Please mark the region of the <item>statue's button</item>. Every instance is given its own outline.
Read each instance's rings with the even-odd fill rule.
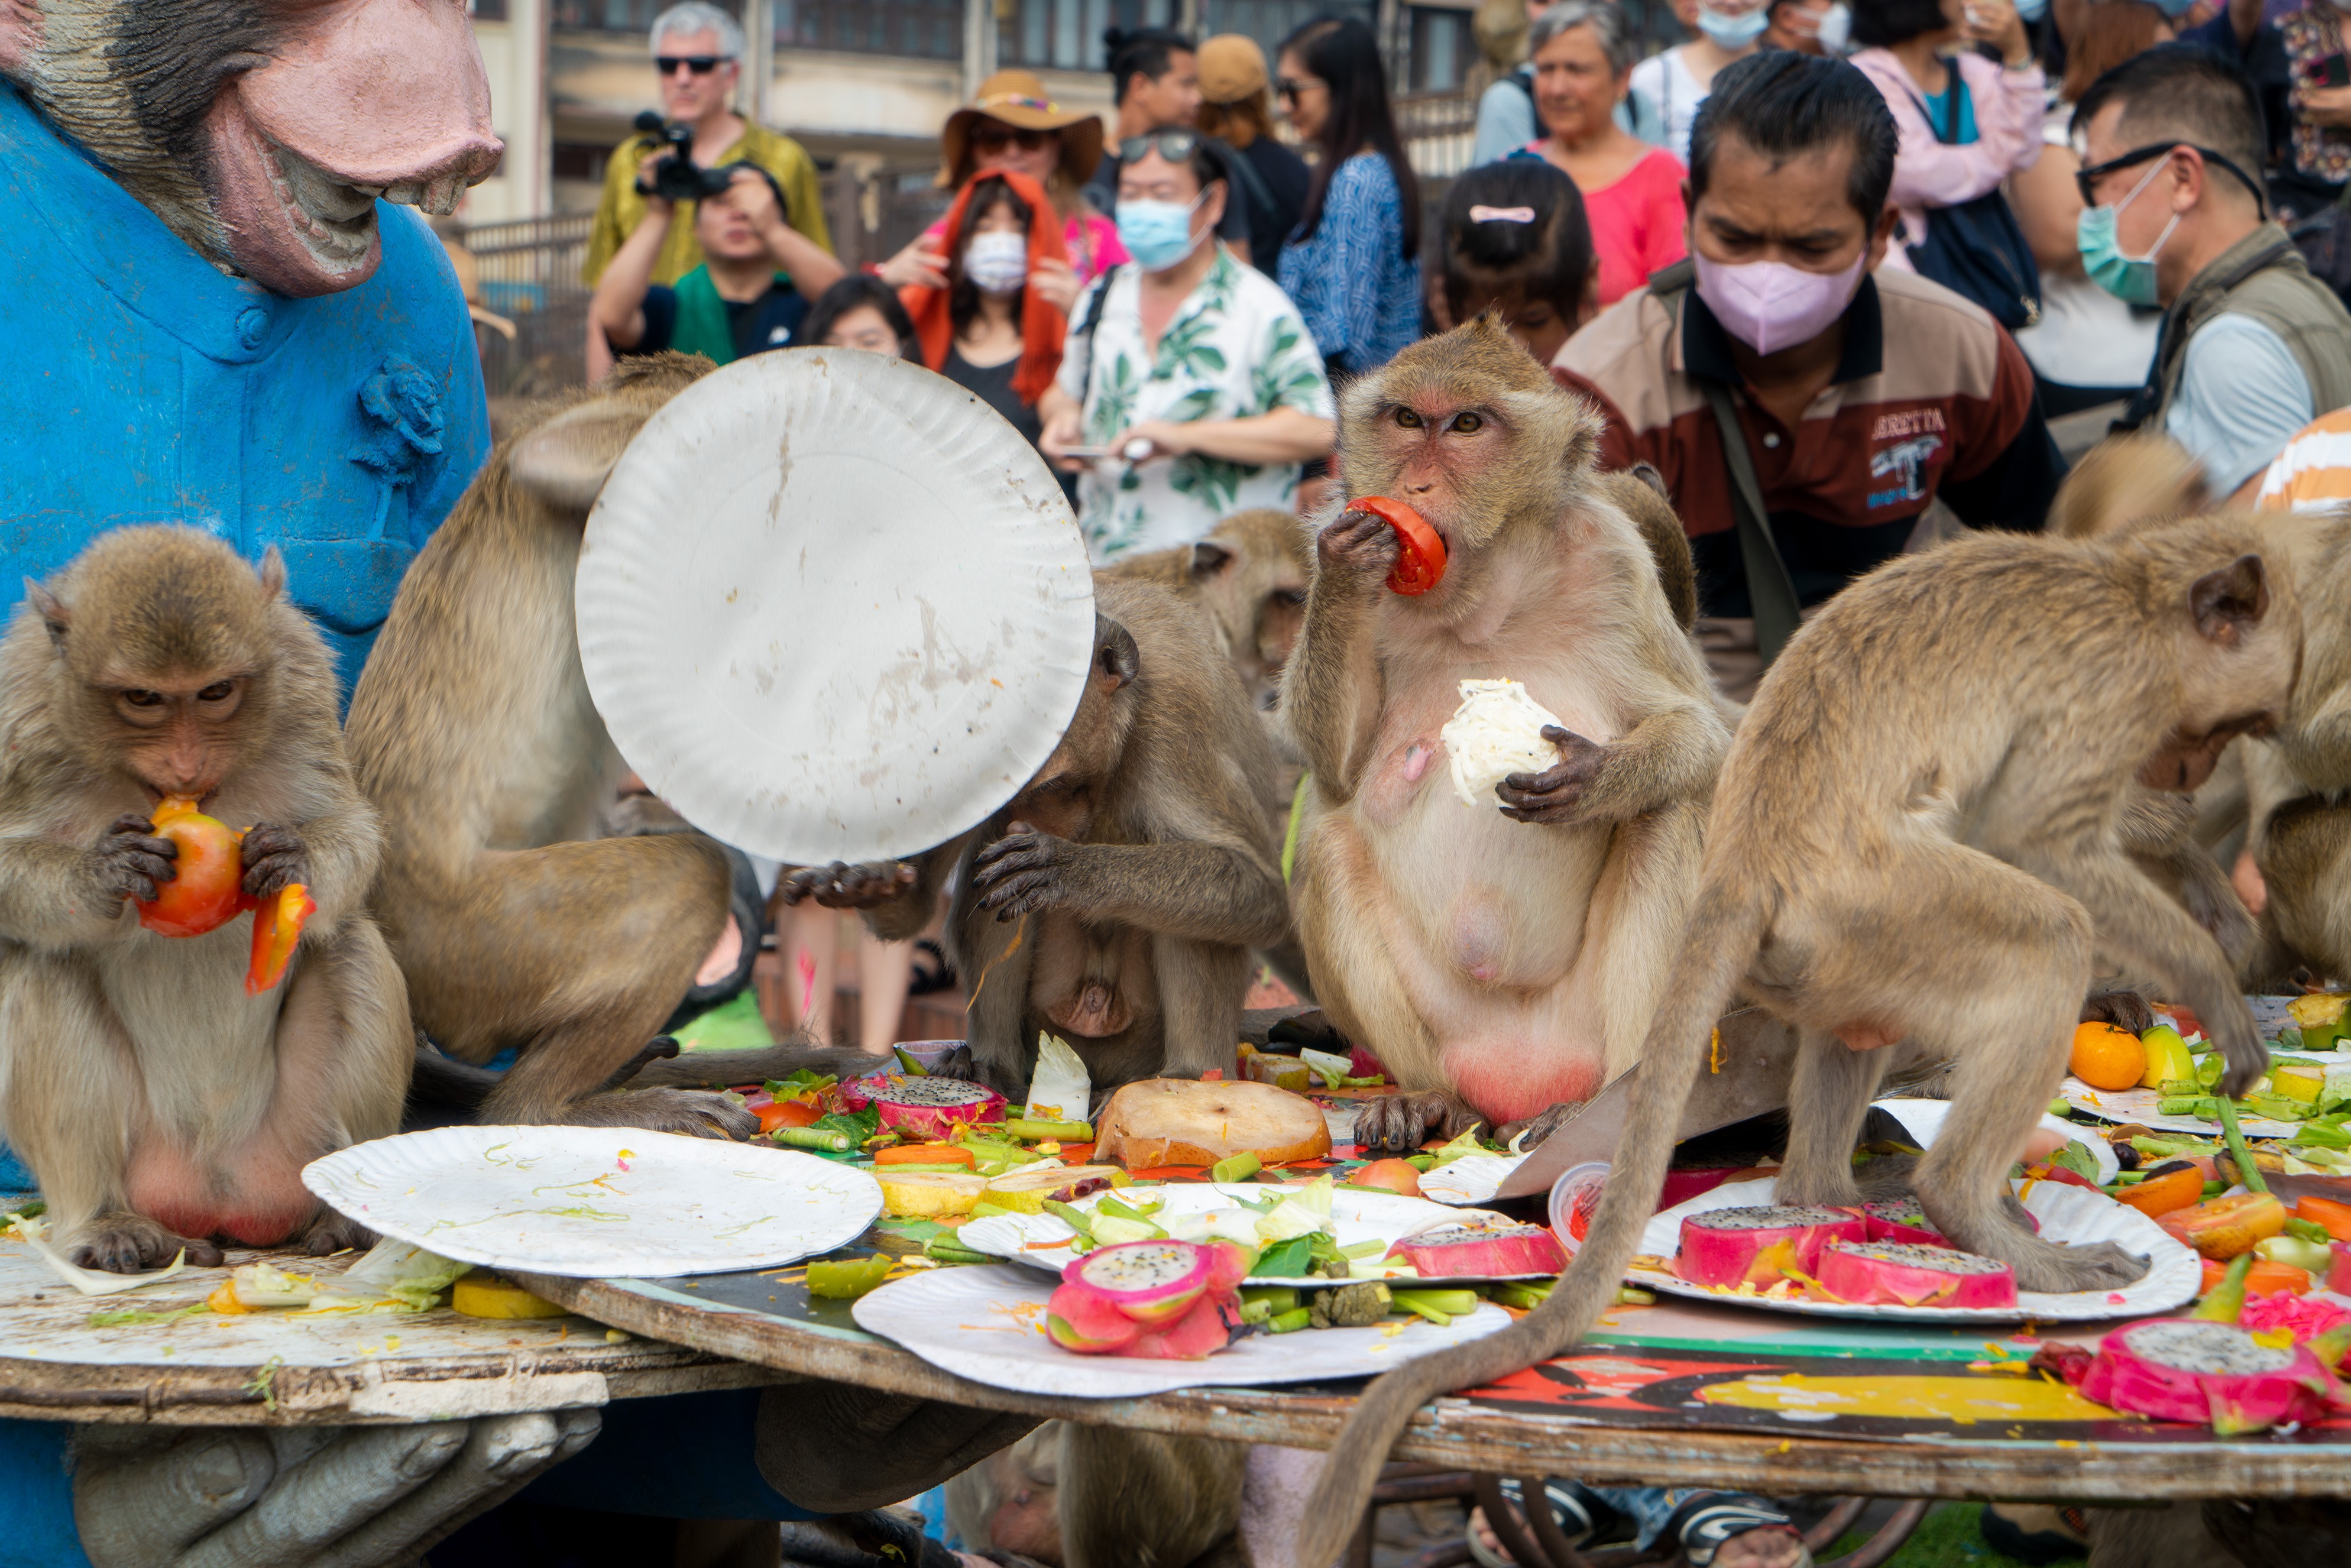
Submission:
[[[269,324],[269,314],[258,307],[248,307],[236,317],[235,329],[239,342],[247,350],[258,349],[266,338]]]

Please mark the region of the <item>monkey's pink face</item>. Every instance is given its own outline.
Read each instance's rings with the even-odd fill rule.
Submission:
[[[240,727],[235,723],[247,694],[247,676],[209,674],[146,685],[112,685],[110,703],[120,727],[121,750],[127,768],[157,800],[175,793],[203,799],[217,789],[235,762]]]
[[[488,87],[463,0],[275,0],[285,27],[277,48],[257,67],[228,78],[205,120],[209,193],[229,234],[230,260],[274,292],[299,298],[338,292],[367,281],[381,260],[376,198],[446,215],[465,191],[494,171],[503,149],[490,128]]]
[[[1510,433],[1494,410],[1479,406],[1466,406],[1428,393],[1402,400],[1383,412],[1377,424],[1380,468],[1394,477],[1364,492],[1385,494],[1412,507],[1441,537],[1449,558],[1458,550],[1481,545],[1492,535],[1499,520],[1490,505],[1479,505],[1482,476],[1502,465]],[[1441,592],[1449,575],[1428,596]]]

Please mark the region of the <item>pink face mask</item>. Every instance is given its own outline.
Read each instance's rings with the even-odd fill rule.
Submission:
[[[1867,254],[1866,247],[1849,267],[1836,274],[1819,274],[1769,260],[1735,265],[1713,262],[1701,254],[1695,256],[1697,291],[1727,331],[1765,356],[1814,338],[1843,314],[1856,292]]]

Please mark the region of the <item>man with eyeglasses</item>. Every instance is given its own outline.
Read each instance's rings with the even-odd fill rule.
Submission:
[[[1188,37],[1160,26],[1110,30],[1105,36],[1107,70],[1112,77],[1116,118],[1113,136],[1081,193],[1097,211],[1110,214],[1116,205],[1123,148],[1155,129],[1193,126],[1202,101],[1196,46]],[[1253,259],[1246,202],[1227,202],[1216,235],[1245,264]]]
[[[2166,308],[2158,351],[2147,382],[2132,401],[2118,427],[2162,430],[2200,461],[2211,494],[2247,505],[2269,462],[2314,416],[2351,402],[2351,314],[2327,286],[2311,275],[2285,229],[2272,218],[2262,185],[2262,120],[2254,88],[2237,68],[2209,51],[2176,44],[2144,52],[2100,77],[2083,96],[2072,121],[2084,164],[2076,176],[2084,205],[2076,238],[2088,277],[2128,303]]]
[[[693,127],[692,162],[706,169],[747,162],[768,172],[782,194],[788,225],[829,253],[832,250],[816,166],[799,142],[738,115],[732,107],[746,42],[737,20],[706,0],[687,0],[659,14],[649,37],[665,117],[672,123]],[[582,269],[584,280],[592,286],[647,214],[646,198],[636,187],[645,155],[664,149],[656,139],[638,133],[618,146],[609,161]],[[672,285],[705,260],[695,235],[694,203],[681,204],[650,276],[654,284]]]

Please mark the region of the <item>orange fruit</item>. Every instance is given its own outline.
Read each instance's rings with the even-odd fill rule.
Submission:
[[[2111,1092],[2137,1087],[2147,1067],[2146,1048],[2137,1035],[2105,1022],[2081,1023],[2074,1034],[2069,1062],[2070,1072],[2093,1088]]]

